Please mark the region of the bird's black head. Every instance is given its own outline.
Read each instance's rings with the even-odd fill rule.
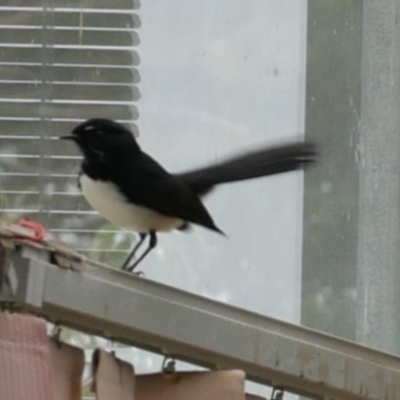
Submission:
[[[79,147],[87,159],[100,161],[109,155],[114,155],[118,156],[118,153],[128,151],[132,154],[135,150],[140,151],[133,134],[128,128],[112,120],[99,118],[95,118],[86,121],[75,127],[69,136],[60,137],[63,139],[73,140]]]

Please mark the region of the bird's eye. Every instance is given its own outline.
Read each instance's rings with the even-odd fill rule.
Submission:
[[[85,131],[89,131],[94,129],[94,126],[93,125],[89,125],[85,127],[84,128]]]

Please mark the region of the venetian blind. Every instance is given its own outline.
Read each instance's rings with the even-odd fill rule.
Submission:
[[[139,97],[138,87],[139,75],[137,68],[139,57],[135,48],[140,43],[137,31],[141,21],[135,12],[139,5],[138,0],[0,0],[0,208],[3,216],[14,218],[25,216],[41,221],[55,237],[84,252],[116,250],[120,248],[115,228],[109,225],[91,209],[81,195],[77,185],[77,177],[80,155],[72,144],[57,140],[58,136],[66,135],[80,121],[93,117],[108,117],[130,125],[135,130],[134,120],[139,116],[135,103]]]

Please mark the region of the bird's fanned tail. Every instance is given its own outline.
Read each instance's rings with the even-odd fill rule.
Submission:
[[[316,146],[312,143],[306,142],[297,142],[268,148],[237,156],[211,166],[175,175],[178,178],[191,188],[197,195],[202,196],[208,193],[217,184],[246,180],[305,168],[316,160],[317,154]]]

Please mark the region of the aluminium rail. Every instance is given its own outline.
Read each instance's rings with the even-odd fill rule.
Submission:
[[[68,262],[68,256],[57,257],[57,253],[21,243],[13,249],[4,250],[1,259],[0,301],[12,301],[23,309],[41,315],[51,321],[89,333],[111,338],[116,341],[166,355],[210,368],[235,368],[244,370],[249,380],[281,388],[287,391],[318,399],[359,400],[400,400],[400,358],[306,328],[284,322],[218,302],[120,271],[72,257]]]

